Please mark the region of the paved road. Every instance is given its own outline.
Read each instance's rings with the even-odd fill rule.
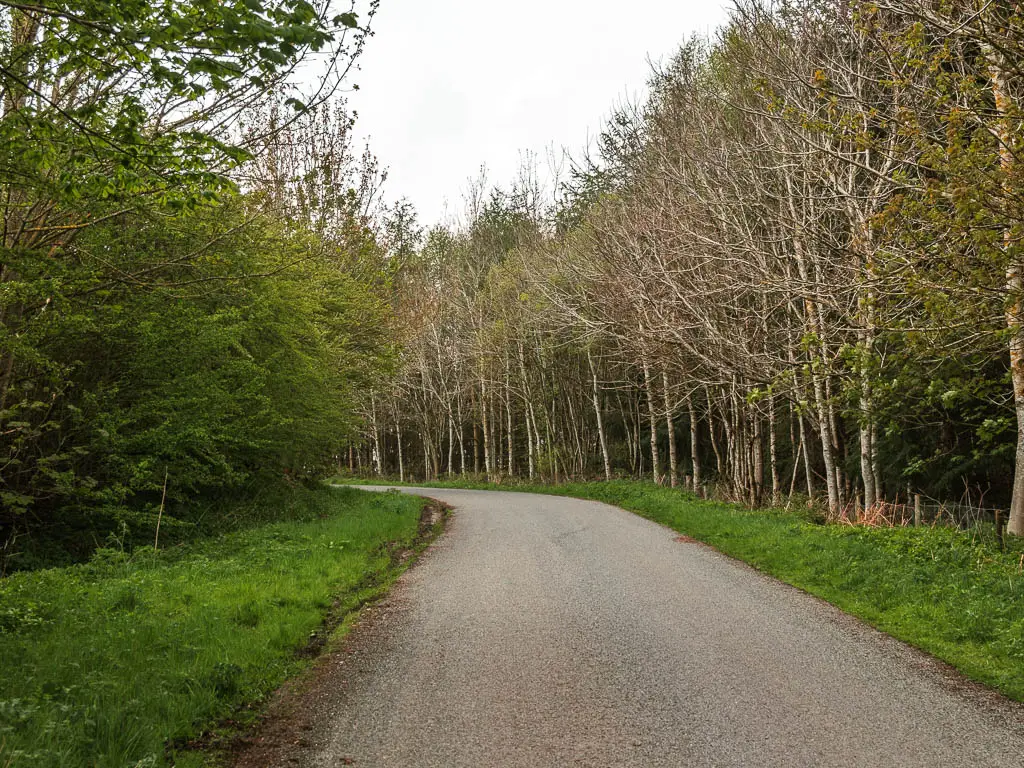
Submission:
[[[353,639],[344,682],[330,704],[327,727],[302,765],[455,768],[589,766],[739,766],[1024,767],[1024,720],[1020,708],[959,680],[926,657],[862,625],[826,605],[697,544],[679,541],[671,531],[615,508],[593,502],[511,493],[416,489],[456,507],[449,530]]]

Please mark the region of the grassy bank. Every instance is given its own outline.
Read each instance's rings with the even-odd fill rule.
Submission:
[[[968,676],[993,687],[1012,698],[1024,702],[1024,541],[1011,541],[1004,553],[994,545],[994,537],[944,528],[865,528],[811,523],[798,514],[779,511],[752,511],[733,505],[702,501],[685,493],[638,482],[585,483],[550,486],[493,486],[469,482],[454,482],[451,486],[531,491],[594,499],[622,507],[704,542],[779,579],[822,598],[890,634],[947,661]]]
[[[302,513],[290,522],[262,525],[157,553],[139,550],[129,556],[115,549],[100,550],[88,564],[12,575],[0,583],[0,768],[161,766],[200,763],[198,756],[174,750],[221,718],[239,715],[241,705],[259,700],[308,663],[304,652],[328,614],[340,615],[382,591],[397,574],[386,544],[409,545],[416,537],[422,500],[391,494],[365,494],[353,489],[296,490]]]

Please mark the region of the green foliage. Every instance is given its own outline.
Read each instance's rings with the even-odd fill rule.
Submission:
[[[246,156],[216,124],[221,111],[269,89],[305,54],[340,44],[343,31],[357,25],[353,12],[328,20],[318,0],[197,0],[187,3],[160,3],[149,0],[80,0],[70,3],[49,1],[29,4],[0,3],[0,58],[6,103],[0,126],[0,177],[33,188],[38,194],[89,209],[102,200],[135,206],[141,202],[182,206],[206,200],[213,189],[224,184],[223,170]],[[160,105],[162,120],[153,122],[153,105]]]
[[[880,368],[874,389],[878,420],[884,436],[879,445],[883,458],[883,480],[888,488],[902,489],[908,482],[938,498],[959,498],[968,486],[976,502],[978,489],[988,492],[993,499],[1002,500],[1008,498],[1013,475],[1013,457],[1016,429],[1012,409],[1008,407],[1009,374],[1007,362],[988,348],[972,349],[948,357],[935,354],[935,338],[904,338],[894,334],[886,339],[888,356]]]
[[[0,764],[11,768],[92,766],[167,765],[170,743],[182,744],[245,702],[256,702],[305,665],[298,654],[334,603],[342,615],[379,592],[396,575],[385,543],[407,544],[415,538],[422,501],[409,497],[322,488],[310,491],[294,490],[287,499],[297,520],[269,524],[157,554],[140,550],[130,556],[117,548],[100,549],[86,565],[18,574],[0,581],[0,651],[4,671],[0,685]]]
[[[79,556],[115,532],[130,539],[152,528],[167,486],[166,535],[192,520],[184,507],[195,498],[238,490],[261,474],[303,480],[327,466],[351,430],[365,382],[387,368],[391,354],[377,247],[355,191],[346,182],[331,185],[344,204],[339,231],[326,234],[270,205],[259,183],[242,196],[234,185],[240,165],[251,159],[243,144],[255,131],[266,141],[288,121],[242,126],[238,113],[272,99],[303,111],[317,108],[293,97],[285,79],[307,53],[320,51],[338,61],[357,53],[365,33],[354,10],[334,16],[322,0],[205,0],[183,3],[51,1],[28,4],[0,2],[0,179],[4,239],[0,254],[0,574],[33,560],[11,561],[11,551],[38,553],[35,565],[53,558],[37,540],[70,541]],[[330,167],[332,180],[348,181],[350,156]]]
[[[388,367],[392,353],[387,335],[387,306],[376,289],[346,272],[303,231],[291,231],[265,217],[254,217],[247,200],[231,197],[217,206],[156,223],[131,217],[86,232],[75,247],[83,254],[103,253],[103,263],[59,264],[5,283],[16,292],[49,289],[47,312],[22,328],[20,370],[35,372],[9,392],[6,469],[0,487],[6,494],[0,525],[13,526],[31,512],[29,530],[75,519],[74,529],[94,530],[102,540],[113,519],[133,508],[135,522],[151,530],[167,479],[168,525],[187,512],[175,510],[197,495],[239,489],[262,473],[301,480],[329,467],[356,424],[361,392]],[[160,270],[160,278],[142,286],[122,284],[110,277],[111,269],[119,272]],[[173,254],[197,254],[177,268],[163,266]]]

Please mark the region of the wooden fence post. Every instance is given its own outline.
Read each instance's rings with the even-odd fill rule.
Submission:
[[[919,494],[914,494],[914,527],[920,527],[922,514],[921,503],[921,498]]]

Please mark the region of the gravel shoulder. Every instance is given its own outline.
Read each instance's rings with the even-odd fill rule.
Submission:
[[[818,600],[656,524],[602,503],[558,497],[490,491],[401,489],[434,498],[455,508],[446,532],[379,605],[365,611],[343,647],[321,658],[314,683],[291,698],[303,721],[275,738],[281,748],[260,763],[246,762],[242,752],[236,765],[369,766],[834,766],[1024,766],[1024,708],[960,677],[944,664],[870,628]]]

